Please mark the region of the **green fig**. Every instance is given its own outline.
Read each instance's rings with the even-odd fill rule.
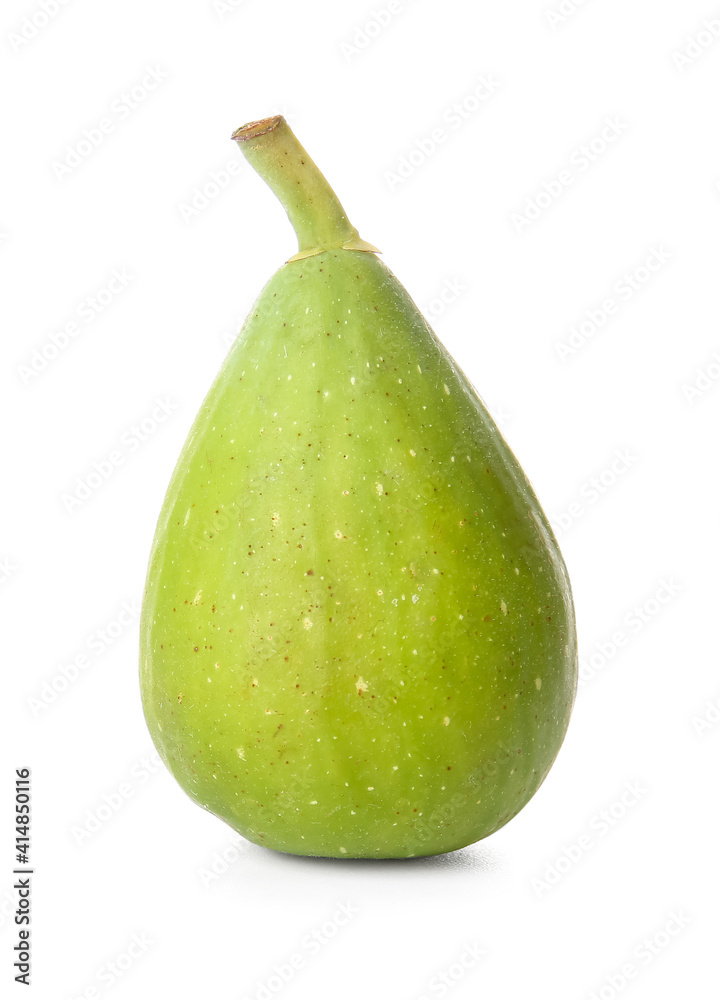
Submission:
[[[257,844],[292,854],[352,858],[402,858],[445,853],[485,838],[513,818],[543,783],[564,738],[576,689],[577,659],[574,614],[567,573],[553,533],[520,466],[466,377],[441,345],[402,286],[350,223],[335,195],[281,116],[247,124],[234,134],[246,158],[280,198],[298,235],[299,250],[265,286],[201,408],[174,471],[160,516],[148,570],[141,626],[141,689],[147,725],[162,758],[190,798]]]

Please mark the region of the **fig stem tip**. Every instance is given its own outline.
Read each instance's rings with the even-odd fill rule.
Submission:
[[[230,139],[240,142],[261,136],[270,132],[284,124],[285,120],[282,115],[277,115],[271,117],[251,122],[244,125],[236,129]]]

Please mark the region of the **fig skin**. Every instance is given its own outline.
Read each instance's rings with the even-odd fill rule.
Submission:
[[[443,853],[474,843],[501,828],[529,801],[547,775],[567,730],[576,687],[577,655],[572,596],[558,545],[525,475],[469,382],[443,348],[401,285],[373,251],[324,246],[285,264],[266,285],[204,402],[178,462],[160,516],[148,573],[141,625],[141,688],[147,724],[162,758],[188,795],[254,843],[293,854],[353,858],[403,858]]]

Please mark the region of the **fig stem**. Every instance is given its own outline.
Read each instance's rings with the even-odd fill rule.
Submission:
[[[273,191],[285,209],[298,238],[298,253],[289,260],[302,259],[320,253],[324,250],[338,248],[376,252],[377,248],[361,239],[357,230],[350,222],[335,193],[296,137],[282,115],[249,123],[237,129],[231,136],[238,144],[246,159]]]

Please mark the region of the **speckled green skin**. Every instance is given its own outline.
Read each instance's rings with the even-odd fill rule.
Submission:
[[[160,517],[148,575],[141,627],[141,686],[148,727],[163,759],[187,794],[253,842],[294,854],[340,857],[411,857],[446,852],[475,842],[503,826],[535,794],[558,752],[568,724],[576,683],[576,640],[570,588],[556,542],[528,482],[484,407],[396,279],[373,253],[335,250],[287,264],[268,282],[202,406],[177,465]]]

